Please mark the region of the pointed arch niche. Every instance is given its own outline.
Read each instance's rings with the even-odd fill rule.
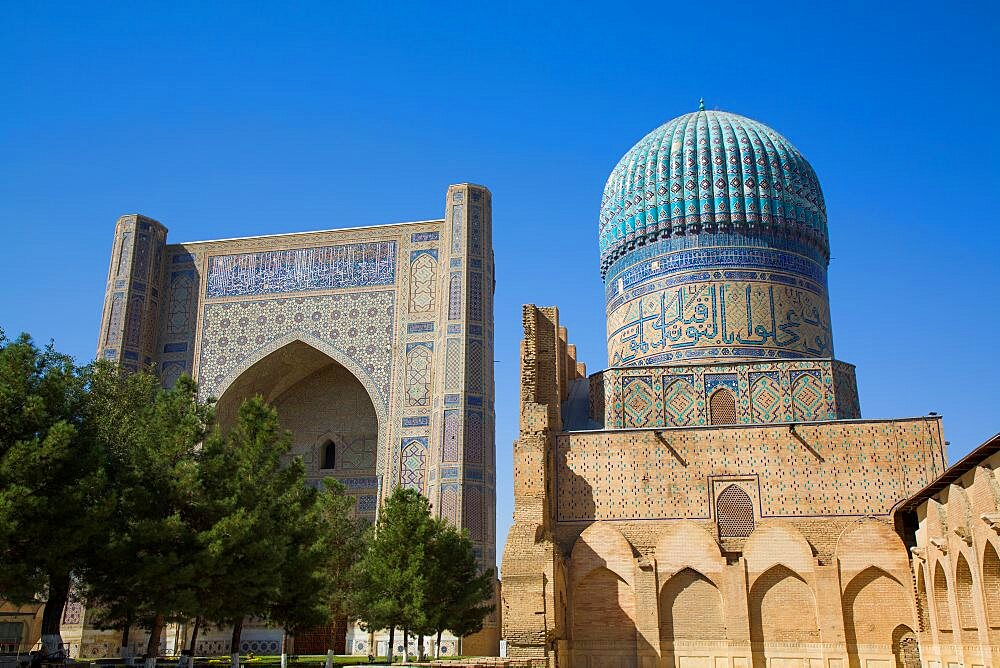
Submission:
[[[371,391],[363,380],[335,356],[337,351],[323,350],[297,338],[274,346],[227,383],[221,385],[221,395],[216,406],[217,420],[223,432],[231,428],[245,399],[258,395],[276,408],[282,428],[291,431],[293,439],[292,455],[302,456],[308,477],[341,476],[374,478],[377,474],[380,437],[383,425]]]

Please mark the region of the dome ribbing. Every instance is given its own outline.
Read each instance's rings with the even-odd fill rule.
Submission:
[[[811,166],[788,140],[764,124],[732,113],[701,110],[678,117],[650,132],[622,157],[608,179],[602,201],[600,219],[601,272],[603,277],[614,262],[632,250],[657,240],[717,233],[738,234],[773,242],[780,247],[807,247],[825,264],[830,259],[825,207],[819,182]]]

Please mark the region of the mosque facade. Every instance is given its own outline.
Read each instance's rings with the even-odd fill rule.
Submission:
[[[166,387],[187,373],[197,381],[203,398],[217,397],[216,414],[223,428],[231,424],[243,399],[259,394],[276,407],[282,425],[293,434],[292,454],[302,458],[311,484],[333,476],[346,486],[359,516],[373,522],[379,502],[398,486],[413,488],[429,498],[437,515],[468,531],[482,567],[495,569],[495,504],[492,203],[488,188],[464,183],[447,189],[443,219],[400,224],[202,242],[168,243],[166,227],[142,215],[122,216],[116,226],[97,355],[129,369],[154,366]],[[298,638],[297,652],[382,653],[374,636],[343,624]],[[462,642],[446,637],[444,653],[496,654],[498,625],[492,618],[483,632]],[[88,629],[82,619],[78,656],[117,655],[116,635]],[[272,654],[280,642],[281,631],[251,624],[244,633],[245,650]],[[228,630],[199,635],[199,653],[228,653]],[[173,632],[180,648],[184,628],[167,631],[168,646]]]
[[[1000,666],[995,611],[981,612],[1000,596],[1000,566],[996,560],[1000,475],[995,457],[961,479],[979,491],[977,511],[991,507],[990,523],[977,520],[961,493],[935,486],[947,475],[941,419],[935,415],[887,419],[862,419],[853,365],[835,358],[827,279],[830,251],[824,200],[817,176],[802,154],[779,133],[747,117],[703,108],[655,128],[624,155],[607,180],[599,215],[600,268],[605,287],[609,367],[588,377],[555,307],[524,306],[519,437],[514,447],[514,517],[502,561],[503,635],[511,658],[571,668],[848,668]],[[941,619],[933,631],[926,615],[931,581]],[[951,546],[969,552],[962,560],[938,558]],[[958,515],[970,542],[950,533]]]

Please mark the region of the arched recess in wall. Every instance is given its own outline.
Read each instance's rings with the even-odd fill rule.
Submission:
[[[1000,638],[1000,556],[992,543],[987,541],[984,551],[983,560],[983,574],[982,578],[984,597],[984,606],[986,610],[990,627],[997,633],[991,634]]]
[[[710,424],[715,425],[732,425],[737,423],[737,414],[735,398],[733,394],[728,388],[720,387],[713,392],[709,400],[709,410]]]
[[[616,648],[634,653],[636,637],[635,610],[635,599],[633,590],[621,577],[606,568],[598,568],[593,570],[573,588],[571,606],[573,649],[583,649],[592,642],[598,645],[612,642]]]
[[[811,588],[801,576],[783,565],[777,565],[768,570],[755,581],[750,591],[750,621],[751,641],[767,643],[815,643],[820,641],[817,619],[815,598]]]
[[[917,607],[919,627],[918,631],[925,632],[930,632],[929,606],[925,576],[923,567],[918,567],[917,578]]]
[[[933,583],[933,593],[935,612],[935,619],[939,634],[942,638],[942,642],[950,642],[950,638],[952,633],[952,625],[949,601],[947,580],[944,569],[939,561],[935,567]]]
[[[871,566],[855,576],[846,587],[842,596],[845,626],[845,635],[850,651],[855,653],[850,647],[860,645],[880,645],[887,646],[892,643],[894,631],[897,627],[911,622],[911,603],[903,585],[884,570]]]
[[[293,433],[293,454],[302,455],[308,474],[317,475],[327,462],[327,439],[335,444],[335,469],[344,475],[369,477],[376,475],[377,451],[382,423],[370,390],[363,379],[341,359],[298,338],[292,338],[268,351],[233,378],[219,384],[221,395],[216,405],[217,420],[223,431],[231,427],[244,400],[258,394],[277,409],[281,426]],[[324,435],[317,442],[316,434]]]
[[[724,641],[727,637],[723,600],[721,593],[713,582],[702,574],[690,568],[685,568],[669,579],[663,588],[659,599],[660,611],[660,636],[662,641],[709,640]]]
[[[966,644],[978,642],[977,624],[973,599],[974,586],[970,567],[964,555],[959,554],[956,562],[955,579],[955,595],[962,642]]]
[[[907,625],[900,625],[893,631],[892,638],[892,649],[895,660],[896,668],[921,668],[922,664],[920,657],[919,644],[915,633]]]

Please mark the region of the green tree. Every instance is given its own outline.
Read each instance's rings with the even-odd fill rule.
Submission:
[[[481,572],[475,556],[472,543],[467,534],[444,521],[439,521],[428,548],[426,588],[423,598],[427,635],[435,634],[435,656],[440,656],[440,646],[442,631],[449,630],[457,637],[463,637],[482,630],[485,617],[493,611],[494,577],[491,568]]]
[[[302,461],[296,457],[284,464],[291,447],[291,434],[281,429],[276,411],[257,396],[242,403],[234,427],[225,435],[215,434],[206,441],[202,459],[201,483],[203,511],[215,520],[200,535],[199,541],[207,556],[202,561],[202,582],[207,594],[201,608],[203,618],[218,624],[233,624],[230,650],[234,666],[238,666],[243,620],[249,615],[267,615],[280,596],[284,564],[291,554],[295,559],[306,558],[293,552],[293,542],[301,538],[303,515],[308,526],[309,506],[316,504],[316,491],[306,487]]]
[[[368,547],[356,568],[357,591],[354,600],[355,613],[365,628],[370,630],[389,629],[388,660],[391,664],[394,650],[394,634],[396,626],[415,630],[426,627],[423,606],[423,598],[426,588],[427,548],[437,527],[431,516],[429,501],[413,490],[398,488],[385,500],[370,537]]]
[[[212,404],[199,400],[196,383],[184,375],[172,389],[162,390],[156,377],[150,372],[128,373],[114,365],[95,364],[90,381],[89,415],[106,453],[106,468],[112,492],[114,514],[103,549],[94,552],[85,572],[87,600],[104,611],[108,618],[123,627],[123,652],[126,648],[128,629],[133,621],[143,622],[150,628],[146,665],[154,665],[165,620],[188,617],[201,603],[197,586],[202,564],[198,536],[191,522],[199,491],[199,449],[209,432],[213,417]]]
[[[348,614],[353,581],[351,577],[352,569],[364,549],[362,525],[353,516],[354,499],[346,494],[344,485],[333,479],[326,479],[320,492],[303,485],[299,519],[295,524],[281,572],[280,584],[276,598],[271,604],[268,616],[271,622],[283,627],[282,664],[286,659],[287,637],[307,628],[328,623],[332,617]]]
[[[60,620],[70,591],[72,574],[81,566],[96,534],[101,534],[106,508],[103,499],[106,481],[101,465],[103,454],[85,419],[85,376],[69,356],[57,352],[51,344],[40,350],[26,333],[11,342],[0,331],[0,591],[15,604],[45,599],[41,632],[44,651],[54,653],[61,651]]]

